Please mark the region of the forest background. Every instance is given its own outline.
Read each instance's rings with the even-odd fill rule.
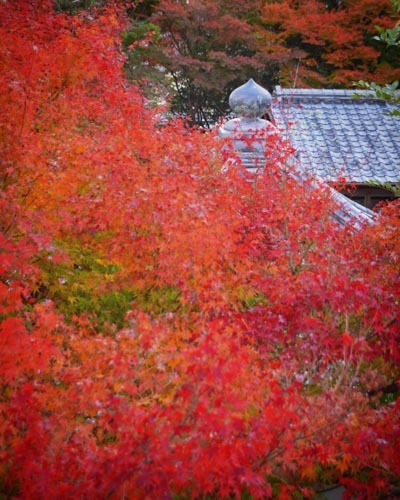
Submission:
[[[400,79],[398,41],[398,18],[399,6],[397,0],[327,1],[314,0],[300,1],[271,1],[249,0],[245,2],[216,0],[193,0],[186,2],[167,0],[144,0],[134,3],[129,11],[131,22],[122,39],[127,54],[126,71],[131,79],[141,84],[147,96],[158,101],[168,99],[171,111],[191,120],[193,124],[211,126],[229,112],[228,97],[232,90],[251,77],[270,91],[278,84],[284,87],[351,88],[360,80],[382,84],[391,83]],[[71,13],[105,4],[105,0],[56,0],[57,7]],[[387,30],[385,39],[379,37],[377,29],[382,33]]]
[[[400,242],[399,203],[384,205],[373,227],[340,226],[331,216],[336,207],[327,190],[294,181],[291,145],[272,137],[264,173],[249,183],[241,169],[227,166],[228,150],[214,134],[187,124],[211,124],[225,114],[228,91],[251,76],[270,89],[273,84],[348,87],[354,79],[384,83],[398,78],[398,46],[387,47],[375,38],[377,25],[397,32],[394,6],[387,1],[333,2],[233,2],[215,1],[115,3],[18,0],[0,2],[0,158],[0,306],[0,491],[3,498],[269,498],[313,498],[316,493],[341,484],[356,498],[395,497],[399,487],[400,410],[399,405],[399,278]],[[170,112],[179,118],[163,119]]]

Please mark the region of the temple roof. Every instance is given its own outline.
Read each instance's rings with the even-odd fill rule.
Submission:
[[[355,95],[356,91],[348,90],[282,89],[279,85],[275,90],[271,110],[275,123],[296,150],[296,154],[304,170],[309,174],[316,175],[328,181],[343,178],[350,182],[362,184],[374,181],[385,183],[400,183],[400,116],[390,115],[390,106],[383,100],[372,97],[369,91],[357,91],[358,99]]]

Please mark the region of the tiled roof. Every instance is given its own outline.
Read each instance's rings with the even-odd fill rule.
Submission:
[[[230,138],[236,157],[231,158],[226,164],[226,168],[233,166],[234,168],[239,165],[244,166],[251,176],[247,179],[252,181],[254,177],[262,173],[265,166],[265,153],[272,154],[270,149],[263,150],[268,144],[264,144],[262,149],[250,149],[246,143],[242,139],[246,132],[251,136],[256,129],[272,133],[270,123],[264,120],[254,119],[250,124],[249,122],[241,123],[240,119],[236,119],[228,122],[218,130],[221,138]],[[328,189],[336,205],[332,212],[332,216],[343,226],[350,224],[356,228],[361,227],[365,223],[373,224],[376,216],[371,210],[353,201],[326,184],[324,180],[316,176],[313,180],[314,184],[313,187],[318,189],[321,182]],[[297,168],[293,171],[289,170],[289,175],[293,176],[300,184],[309,178],[307,172],[299,165],[297,161],[293,161]],[[242,127],[238,126],[231,127],[233,121],[235,125],[242,125]],[[268,123],[267,129],[262,122]],[[305,187],[310,188],[309,184],[306,182]],[[291,163],[291,157],[287,160]]]
[[[400,182],[400,116],[389,115],[389,106],[385,101],[371,97],[369,91],[357,91],[359,98],[354,97],[356,91],[350,90],[283,89],[276,86],[272,108],[272,114],[276,124],[294,146],[303,169],[309,174],[314,174],[326,180],[334,180],[343,177],[350,182],[363,184],[372,181],[396,183]]]

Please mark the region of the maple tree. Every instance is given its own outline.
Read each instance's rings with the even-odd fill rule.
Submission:
[[[397,28],[393,26],[395,12],[390,0],[324,2],[320,0],[297,2],[282,0],[263,3],[257,0],[229,4],[229,10],[223,0],[197,0],[193,2],[163,0],[159,2],[140,2],[131,15],[132,21],[125,35],[125,48],[128,54],[127,71],[132,79],[142,82],[157,101],[172,95],[172,112],[191,118],[191,122],[210,127],[229,111],[227,97],[240,83],[252,77],[271,91],[276,84],[301,87],[349,87],[357,80],[374,81],[379,85],[399,78],[398,54],[393,46],[383,49],[376,37],[376,26],[380,26],[384,33],[391,33],[395,37]]]
[[[330,217],[334,206],[328,191],[297,183],[287,172],[290,146],[272,142],[264,173],[249,183],[243,170],[226,164],[228,152],[212,134],[205,134],[177,120],[160,127],[160,115],[147,104],[139,89],[126,81],[120,35],[128,26],[124,8],[114,5],[71,16],[55,11],[52,2],[24,1],[0,3],[0,106],[1,168],[0,333],[0,485],[2,496],[26,498],[205,496],[313,497],[315,491],[336,482],[365,497],[388,492],[399,484],[399,403],[395,381],[399,379],[399,205],[395,202],[383,209],[373,228],[341,227]]]
[[[256,35],[253,24],[258,19],[261,7],[260,0],[250,0],[245,3],[236,1],[228,3],[224,0],[196,0],[189,3],[182,1],[162,0],[154,5],[150,16],[144,20],[138,15],[133,15],[132,25],[126,34],[126,46],[128,50],[128,72],[135,80],[162,81],[172,95],[171,111],[191,119],[192,123],[208,127],[214,125],[219,118],[228,112],[227,96],[242,81],[254,76],[262,84],[273,81],[277,83],[279,66],[275,54],[269,54],[257,50]],[[140,42],[136,39],[145,30],[149,36]]]
[[[294,51],[290,63],[282,66],[281,82],[288,85],[320,87],[325,86],[351,86],[353,82],[360,79],[373,80],[380,84],[396,79],[399,74],[397,54],[391,49],[383,52],[375,37],[377,24],[383,29],[392,27],[394,14],[391,0],[369,1],[371,0],[359,1],[346,0],[333,6],[318,0],[305,2],[267,2],[260,17],[265,28],[260,44],[269,46],[269,50],[279,53]]]

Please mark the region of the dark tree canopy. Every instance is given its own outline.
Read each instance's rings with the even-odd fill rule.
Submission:
[[[278,82],[279,65],[275,57],[263,54],[257,49],[256,36],[253,25],[260,15],[261,3],[255,0],[250,5],[239,2],[196,0],[191,3],[162,0],[158,4],[151,17],[151,22],[157,26],[161,35],[147,45],[145,51],[139,47],[128,53],[130,61],[134,61],[130,73],[133,78],[142,78],[147,71],[150,76],[151,68],[158,67],[173,93],[171,108],[173,112],[190,118],[193,123],[211,125],[228,112],[227,97],[236,86],[251,77],[266,85]],[[134,20],[132,27],[133,33],[141,28]],[[146,68],[143,73],[143,63]]]
[[[252,77],[272,92],[274,85],[324,87],[349,87],[356,80],[373,80],[379,83],[396,79],[399,74],[398,55],[393,49],[384,49],[374,37],[377,25],[388,28],[393,22],[393,9],[390,0],[337,1],[327,2],[315,0],[305,3],[285,0],[267,3],[256,0],[249,2],[228,2],[221,0],[197,0],[190,2],[163,0],[156,3],[139,4],[137,18],[133,12],[131,31],[126,35],[129,40],[137,39],[138,34],[152,32],[145,43],[138,43],[128,51],[128,71],[131,78],[146,82],[145,88],[171,96],[171,111],[189,117],[194,124],[212,124],[228,111],[227,98],[231,90]],[[143,4],[147,9],[147,18],[143,20]]]

